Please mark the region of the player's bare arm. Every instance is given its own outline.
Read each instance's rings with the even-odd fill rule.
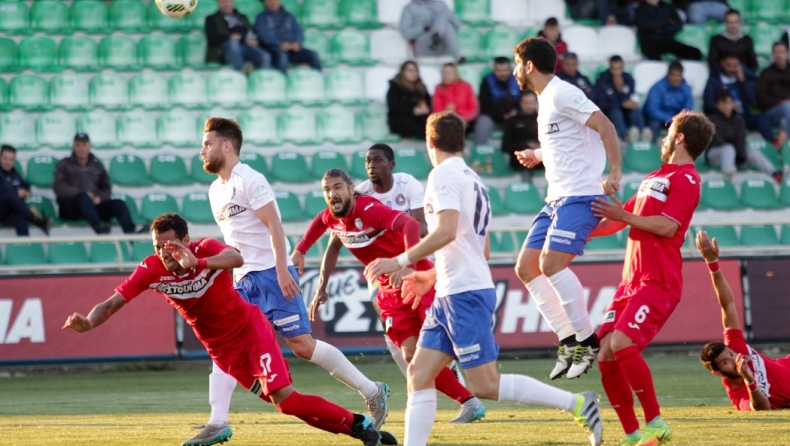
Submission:
[[[625,228],[627,225],[621,221],[611,220],[607,218],[603,218],[598,224],[594,230],[590,233],[590,237],[599,237],[608,236],[618,232]]]
[[[277,279],[284,296],[288,299],[293,299],[299,294],[300,290],[299,286],[288,271],[287,257],[288,255],[286,248],[285,235],[280,219],[275,206],[275,202],[271,202],[254,212],[269,231],[270,235],[270,240],[274,253],[276,264]]]
[[[747,365],[751,362],[751,358],[747,355],[739,354],[736,359],[736,369],[739,374],[744,379],[744,383],[747,387],[750,399],[750,405],[753,411],[771,410],[771,409],[769,400],[762,391],[758,387],[754,385],[755,381],[751,368]]]
[[[94,307],[87,317],[75,312],[69,316],[62,327],[62,329],[71,329],[77,332],[85,332],[97,327],[102,324],[127,303],[120,294],[115,293],[112,297]]]
[[[237,268],[243,265],[243,258],[239,252],[232,248],[228,248],[214,256],[205,258],[206,262],[206,269],[221,270]],[[174,259],[186,270],[192,269],[198,266],[198,259],[187,247],[177,240],[171,240],[166,242],[164,248],[170,251]]]
[[[599,110],[592,113],[586,122],[586,126],[598,132],[600,136],[607,155],[607,160],[609,167],[609,174],[603,183],[603,190],[606,195],[611,195],[619,191],[622,177],[622,162],[619,141],[614,127],[610,120]]]
[[[592,203],[593,213],[597,217],[621,222],[627,225],[664,237],[672,237],[679,228],[679,224],[675,221],[663,215],[649,216],[640,216],[627,211],[623,208],[623,203],[614,196],[610,196],[611,201],[604,199],[598,198]]]
[[[315,316],[318,310],[318,307],[326,302],[328,298],[328,294],[326,290],[331,275],[334,271],[342,245],[342,241],[336,235],[332,234],[328,245],[323,257],[319,275],[319,282],[312,302],[309,311],[309,317],[311,321],[315,320]]]
[[[418,307],[422,297],[432,289],[437,281],[435,268],[425,271],[418,271],[404,277],[402,285],[402,296],[404,303],[408,303],[412,301],[412,309],[416,309]]]
[[[729,284],[721,271],[711,272],[711,277],[713,284],[722,312],[722,322],[724,329],[741,329],[738,318],[732,290]],[[700,231],[696,237],[696,245],[700,253],[707,263],[712,263],[718,261],[719,255],[719,247],[715,238],[711,239],[705,231]]]
[[[416,208],[418,209],[413,209],[409,211],[409,215],[413,218],[420,223],[420,236],[425,237],[428,233],[427,224],[425,220],[424,212],[424,208]]]
[[[521,151],[513,152],[519,162],[524,166],[528,168],[532,168],[536,166],[542,162],[542,151],[539,149],[533,149],[529,148]]]

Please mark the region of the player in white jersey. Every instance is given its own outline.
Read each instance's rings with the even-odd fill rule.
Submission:
[[[222,118],[208,118],[204,130],[203,147],[200,153],[206,171],[219,176],[208,189],[212,211],[227,244],[238,249],[245,261],[243,266],[234,271],[235,288],[249,302],[259,306],[276,330],[280,332],[295,355],[308,360],[326,369],[332,376],[361,393],[366,400],[376,426],[381,426],[386,418],[389,388],[384,384],[369,380],[335,347],[312,337],[310,324],[298,284],[298,276],[288,255],[290,247],[282,228],[280,214],[273,191],[265,177],[248,166],[239,162],[239,154],[243,138],[241,128],[235,120]],[[226,425],[231,396],[236,384],[234,379],[224,373],[215,365],[210,377],[209,400],[212,410],[207,429],[219,425]],[[213,444],[204,442],[188,442],[185,446]]]
[[[569,266],[575,256],[582,255],[589,235],[599,221],[590,208],[596,197],[616,193],[622,176],[620,148],[614,126],[595,104],[591,102],[581,90],[554,75],[556,55],[553,45],[543,38],[528,38],[514,48],[516,67],[514,73],[521,89],[536,91],[539,100],[538,133],[541,149],[528,149],[515,153],[521,163],[530,168],[543,161],[548,186],[546,205],[534,220],[517,260],[516,273],[528,290],[543,317],[559,338],[558,358],[549,378],[556,379],[567,373],[567,378],[578,378],[591,367],[599,349],[597,337],[591,323],[582,285]],[[602,176],[608,156],[610,174],[602,183]]]
[[[435,269],[411,274],[403,279],[404,300],[418,299],[434,286],[436,297],[426,316],[409,370],[405,438],[405,446],[422,446],[427,444],[436,411],[436,393],[433,382],[438,373],[456,358],[465,370],[470,387],[478,398],[532,404],[561,409],[571,413],[587,433],[593,446],[601,445],[602,427],[597,395],[591,391],[577,395],[558,389],[526,376],[499,373],[496,366],[498,350],[491,325],[496,302],[495,288],[485,256],[491,212],[487,190],[479,177],[463,160],[465,124],[462,118],[450,111],[431,115],[427,121],[426,142],[433,169],[429,176],[425,196],[425,211],[429,234],[419,243],[396,258],[374,260],[366,269],[367,278],[393,273],[414,262],[435,253]]]

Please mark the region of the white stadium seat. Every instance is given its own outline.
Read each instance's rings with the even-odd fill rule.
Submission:
[[[546,19],[553,17],[557,19],[560,24],[567,23],[568,21],[566,17],[566,5],[564,0],[529,0],[529,20],[535,23],[541,24],[545,22]]]
[[[391,29],[383,29],[372,32],[370,38],[370,43],[371,57],[385,64],[392,65],[399,65],[410,58],[411,51],[408,44],[403,38],[398,31]]]
[[[426,87],[427,91],[432,95],[434,94],[436,86],[441,83],[441,72],[439,67],[435,66],[428,66],[422,65],[419,69],[421,78]]]
[[[604,59],[607,59],[613,55],[619,55],[626,61],[635,61],[642,58],[636,51],[636,36],[634,32],[630,27],[618,25],[610,25],[599,28],[599,36],[600,48],[599,52]]]
[[[526,23],[529,23],[533,21],[528,17],[528,0],[491,0],[491,15],[493,20],[497,22],[518,26],[522,26]]]
[[[684,78],[690,86],[692,90],[692,94],[694,98],[700,98],[703,96],[705,87],[709,76],[709,71],[707,63],[698,61],[693,61],[683,60],[681,62],[684,68]]]
[[[410,0],[378,0],[377,4],[378,8],[378,17],[380,22],[389,25],[393,25],[397,27],[399,23],[402,10],[404,6],[410,2]]]
[[[600,46],[598,33],[596,28],[584,26],[578,26],[574,25],[562,29],[562,38],[567,44],[570,51],[577,54],[580,61],[598,61],[602,59],[599,53]]]
[[[398,72],[398,68],[392,67],[387,67],[379,66],[367,70],[365,78],[366,97],[371,100],[381,103],[386,102],[386,95],[389,88],[389,81],[395,77]]]
[[[635,80],[635,89],[637,94],[645,96],[653,85],[659,80],[665,77],[667,74],[668,62],[652,61],[642,61],[635,65],[633,72],[633,76]]]

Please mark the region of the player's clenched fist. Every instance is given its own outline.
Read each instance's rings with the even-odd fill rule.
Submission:
[[[526,149],[522,151],[513,152],[519,162],[524,166],[528,168],[532,168],[541,162],[535,154],[535,150],[531,149]]]
[[[89,330],[93,327],[93,323],[86,317],[78,313],[74,313],[68,317],[63,326],[62,329],[66,329],[69,328],[77,332],[84,332]]]
[[[622,173],[618,172],[611,172],[604,181],[603,184],[603,190],[605,195],[612,195],[620,190],[620,182],[622,178]]]

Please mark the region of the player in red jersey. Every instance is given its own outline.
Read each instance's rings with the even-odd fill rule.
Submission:
[[[353,183],[348,174],[342,169],[336,168],[327,171],[322,180],[322,189],[328,207],[315,217],[304,236],[294,249],[292,260],[302,274],[304,266],[304,254],[329,228],[359,261],[366,265],[378,258],[394,257],[420,242],[421,224],[406,213],[392,209],[373,197],[355,194]],[[424,259],[389,276],[383,275],[378,277],[379,291],[376,297],[387,336],[402,350],[405,361],[410,362],[415,351],[417,340],[425,318],[425,313],[434,301],[434,290],[412,305],[401,297],[401,278],[415,271],[429,271],[435,266],[428,260]],[[459,382],[451,369],[445,367],[435,380],[436,389],[462,405],[459,416],[450,423],[459,424],[480,420],[485,414],[485,405]],[[318,308],[313,302],[311,314]]]
[[[700,357],[702,363],[715,375],[720,377],[730,399],[737,409],[743,411],[754,411],[790,408],[790,355],[783,358],[773,359],[758,353],[746,343],[738,318],[731,288],[718,265],[719,249],[715,238],[710,240],[706,231],[701,231],[696,238],[697,247],[706,261],[711,272],[711,277],[721,309],[724,332],[724,342],[710,342],[703,347]]]
[[[650,370],[641,353],[662,327],[680,301],[682,287],[682,259],[680,251],[694,211],[699,203],[701,181],[693,163],[708,146],[715,130],[711,122],[702,114],[684,111],[675,116],[661,148],[661,157],[664,162],[660,169],[646,176],[635,195],[624,204],[614,197],[611,202],[600,199],[592,204],[595,215],[603,219],[591,236],[606,236],[630,226],[622,281],[608,309],[599,335],[601,348],[598,356],[604,389],[627,434],[622,446],[641,445],[657,446],[670,440],[671,432],[661,416]],[[635,413],[633,391],[642,405],[647,425],[645,432],[641,433]]]
[[[79,332],[85,332],[97,327],[144,291],[150,289],[162,294],[170,304],[178,310],[204,345],[214,362],[246,388],[265,401],[273,403],[281,413],[297,417],[312,426],[333,433],[342,433],[362,440],[365,446],[380,445],[381,436],[369,416],[353,413],[317,396],[301,394],[294,389],[287,364],[275,339],[273,329],[258,308],[244,300],[233,287],[229,269],[240,267],[244,261],[237,250],[214,239],[204,239],[190,243],[186,221],[178,215],[170,213],[159,216],[150,226],[156,254],[147,257],[123,283],[117,287],[112,297],[94,307],[87,317],[75,312],[68,317],[63,327]],[[230,428],[225,426],[229,434],[207,444],[227,441],[230,437]]]

